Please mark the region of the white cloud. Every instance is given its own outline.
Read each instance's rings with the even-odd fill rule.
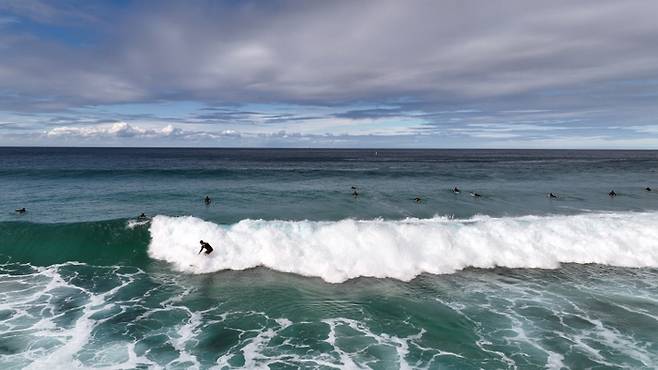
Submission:
[[[645,134],[658,135],[658,125],[646,125],[644,126],[638,126],[618,127],[619,128],[632,130],[639,133]]]
[[[54,128],[47,131],[46,134],[49,137],[80,137],[84,138],[103,137],[122,137],[124,138],[139,137],[153,138],[158,137],[170,137],[184,134],[182,130],[169,125],[159,129],[148,129],[137,126],[134,126],[124,122],[116,122],[111,124],[103,124],[92,126],[79,127],[73,126],[63,126]]]

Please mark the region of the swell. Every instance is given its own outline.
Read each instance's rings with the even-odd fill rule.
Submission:
[[[41,224],[17,222],[0,222],[0,260],[45,265],[74,261],[98,265],[117,265],[144,266],[154,259],[169,262],[174,269],[189,273],[206,273],[223,270],[241,270],[261,266],[279,271],[317,277],[335,283],[362,276],[409,280],[422,273],[442,274],[451,273],[468,267],[485,268],[501,267],[516,268],[558,268],[561,263],[590,263],[629,267],[658,267],[658,212],[599,213],[563,216],[481,217],[458,220],[444,218],[392,220],[290,221],[243,220],[231,225],[220,225],[189,216],[180,217],[156,216],[150,223],[141,225],[125,220],[59,224]],[[216,248],[210,256],[197,254],[201,238]]]
[[[43,224],[20,222],[0,222],[0,261],[21,262],[44,266],[71,261],[83,262],[98,265],[114,265],[119,264],[141,266],[148,261],[146,250],[149,240],[149,235],[147,227],[137,227],[129,229],[125,220],[112,220],[97,222]]]

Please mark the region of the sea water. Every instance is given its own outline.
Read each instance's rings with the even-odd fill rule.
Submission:
[[[657,368],[658,357],[658,192],[644,190],[658,185],[658,151],[363,150],[38,148],[0,148],[0,367],[4,369],[139,368],[203,369],[210,368],[454,368],[458,369],[501,368]],[[198,254],[201,238],[216,249],[211,255]],[[136,219],[142,211],[151,218],[147,221]],[[25,207],[24,215],[13,211]]]

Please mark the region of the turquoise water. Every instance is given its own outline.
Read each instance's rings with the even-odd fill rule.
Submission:
[[[658,151],[489,151],[136,149],[0,148],[0,319],[0,367],[5,368],[393,368],[655,368],[658,363],[658,256],[658,193],[643,190],[657,183]],[[210,242],[216,250],[211,256],[197,256],[199,238]],[[142,211],[153,218],[146,223],[135,219]],[[202,201],[206,194],[214,200],[208,207]],[[606,195],[612,188],[619,194],[614,199]],[[359,196],[353,198],[351,186],[358,187]],[[557,193],[559,199],[546,198],[548,192]],[[25,215],[12,211],[26,206]]]

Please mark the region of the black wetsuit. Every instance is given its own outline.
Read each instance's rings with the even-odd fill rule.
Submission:
[[[205,248],[205,254],[207,254],[207,255],[213,252],[213,248],[211,247],[209,243],[205,242],[201,243],[201,248],[199,252],[199,255]]]

